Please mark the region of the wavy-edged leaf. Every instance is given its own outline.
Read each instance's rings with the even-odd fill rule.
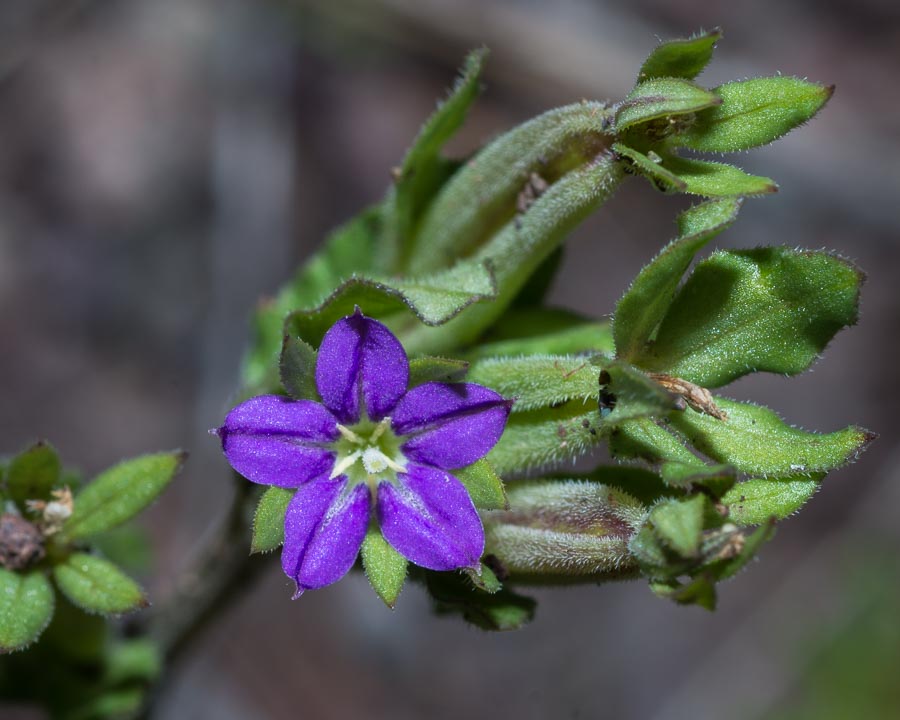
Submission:
[[[786,424],[775,412],[767,408],[717,397],[716,402],[727,414],[727,421],[718,420],[706,415],[688,410],[683,413],[673,413],[670,417],[671,426],[679,431],[701,452],[718,462],[730,464],[743,473],[767,476],[784,476],[829,471],[853,461],[875,437],[872,433],[857,427],[850,427],[833,433],[823,434],[807,432]]]
[[[105,615],[116,615],[147,607],[149,603],[142,588],[113,564],[99,557],[83,553],[73,553],[69,558],[54,567],[53,574],[57,585],[70,601],[87,612]]]
[[[447,382],[454,382],[462,380],[467,374],[469,367],[469,363],[462,360],[431,356],[423,356],[410,359],[409,370],[409,386],[413,387],[430,381]]]
[[[81,539],[111,529],[128,520],[145,508],[164,490],[180,469],[186,457],[186,452],[177,451],[145,455],[122,462],[104,471],[74,497],[74,511],[63,527],[62,536],[67,540]]]
[[[50,500],[52,489],[59,484],[61,469],[58,455],[54,448],[44,441],[35,444],[10,460],[5,472],[7,496],[15,502],[23,513],[27,511],[26,500]]]
[[[617,106],[615,121],[616,130],[620,132],[639,124],[675,115],[698,112],[722,103],[722,99],[714,93],[687,80],[676,78],[656,78],[638,84],[622,103]]]
[[[813,83],[793,77],[777,76],[728,83],[713,89],[713,93],[720,98],[720,105],[698,115],[691,127],[672,138],[672,144],[706,152],[730,152],[748,149],[770,143],[812,118],[832,95],[834,87]]]
[[[658,154],[646,155],[622,143],[615,143],[612,149],[630,161],[630,167],[632,171],[642,175],[651,181],[657,189],[666,192],[684,192],[688,190],[687,182],[669,169],[663,166],[663,160]]]
[[[415,226],[426,208],[428,202],[449,176],[448,163],[440,155],[443,146],[461,126],[480,90],[480,82],[487,52],[483,47],[468,54],[459,77],[448,96],[425,123],[405,157],[398,174],[395,188],[392,219],[389,227],[401,259],[409,254],[413,247]],[[387,250],[390,246],[392,238],[386,237]]]
[[[484,511],[505,509],[509,506],[503,482],[486,459],[482,459],[466,467],[454,470],[453,474],[465,487],[470,496],[475,507]]]
[[[644,369],[664,372],[704,387],[718,387],[748,373],[763,371],[795,375],[808,368],[839,329],[856,323],[860,285],[864,277],[858,269],[847,261],[824,252],[800,251],[782,247],[765,247],[751,250],[717,252],[699,264],[674,299],[659,327],[654,343],[633,361]]]
[[[711,59],[716,43],[722,38],[722,31],[717,27],[709,31],[697,33],[686,39],[676,39],[663,42],[655,48],[644,62],[638,75],[637,81],[642,82],[653,78],[676,77],[691,80],[701,73]]]
[[[279,365],[281,383],[287,393],[295,399],[318,399],[318,392],[315,382],[315,369],[317,353],[315,349],[307,343],[294,335],[286,334],[283,341]]]
[[[377,524],[371,524],[367,532],[361,550],[361,559],[368,580],[378,595],[389,608],[393,608],[402,589],[407,575],[407,560],[394,549],[383,537]]]
[[[751,175],[730,164],[692,159],[669,155],[663,159],[664,168],[683,183],[685,193],[714,198],[721,197],[754,196],[775,193],[779,188],[771,178]]]
[[[254,515],[251,548],[251,553],[268,552],[282,546],[284,539],[284,525],[286,510],[294,494],[293,490],[278,487],[270,486],[265,491],[260,498]]]
[[[504,357],[477,361],[471,365],[467,379],[471,382],[490,387],[505,397],[514,399],[512,413],[553,406],[576,399],[586,402],[597,396],[599,368],[584,357],[570,356],[532,355],[521,357]]]
[[[617,356],[629,360],[638,356],[666,313],[681,279],[695,255],[707,242],[732,224],[736,218],[742,203],[738,198],[704,202],[689,209],[679,216],[679,237],[667,245],[639,274],[617,305],[613,327]]]
[[[41,570],[34,570],[25,574],[16,573],[0,568],[0,653],[7,653],[22,649],[34,642],[48,625],[53,615],[54,607],[54,593],[50,583]]]
[[[773,478],[756,478],[739,483],[723,496],[722,501],[729,509],[729,520],[739,525],[757,525],[767,522],[770,518],[783,519],[799,510],[818,490],[826,473],[820,472],[807,475],[797,475]]]

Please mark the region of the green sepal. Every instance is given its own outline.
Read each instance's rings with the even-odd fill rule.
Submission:
[[[251,548],[251,553],[262,553],[271,551],[281,546],[284,540],[284,525],[286,509],[296,491],[294,490],[273,486],[268,486],[261,496],[254,515]]]
[[[754,196],[777,193],[778,185],[770,178],[751,175],[730,164],[685,158],[672,155],[664,155],[661,168],[682,182],[684,192],[711,198],[723,197]]]
[[[407,575],[408,561],[385,540],[377,524],[372,522],[368,529],[362,545],[361,554],[361,561],[367,577],[374,590],[389,608],[393,608],[402,589]]]
[[[274,391],[278,383],[277,371],[279,354],[285,333],[285,317],[292,311],[303,308],[308,309],[319,305],[344,281],[358,273],[374,271],[376,248],[383,234],[384,205],[376,205],[368,208],[330,234],[321,250],[302,266],[294,278],[282,287],[275,299],[262,303],[256,312],[253,321],[253,341],[243,363],[242,372],[243,386],[249,395]]]
[[[149,603],[142,588],[113,564],[99,557],[83,553],[74,553],[63,562],[55,566],[53,570],[54,579],[59,589],[71,602],[87,612],[104,615],[117,615],[147,607]]]
[[[470,361],[499,357],[539,355],[594,354],[599,353],[612,354],[614,350],[610,323],[606,321],[592,321],[568,310],[542,307],[526,310],[512,310],[504,315],[481,342],[469,350],[464,357]]]
[[[130,519],[150,504],[168,485],[183,465],[187,455],[182,451],[150,454],[124,461],[104,471],[75,496],[73,512],[64,525],[60,538],[64,541],[80,539],[111,529]]]
[[[604,428],[609,428],[636,418],[666,416],[670,411],[684,408],[678,397],[665,389],[636,368],[620,360],[608,361],[597,359],[603,366],[603,370],[600,374],[600,388],[599,409]]]
[[[688,192],[688,183],[662,164],[662,159],[658,154],[646,155],[622,143],[614,143],[613,150],[630,161],[630,167],[632,171],[642,175],[652,182],[655,187],[663,192]]]
[[[279,365],[281,384],[285,391],[294,399],[318,399],[318,392],[315,381],[315,373],[317,353],[313,347],[299,338],[290,334],[285,334],[283,341]]]
[[[681,556],[685,558],[691,558],[697,555],[701,542],[705,509],[707,499],[700,494],[687,499],[662,502],[654,508],[650,515],[650,520],[658,537]]]
[[[707,465],[699,462],[693,463],[687,463],[676,461],[669,461],[661,464],[659,471],[662,478],[666,484],[681,488],[688,489],[697,487],[706,489],[713,498],[720,498],[732,488],[736,481],[736,469],[726,464]]]
[[[0,569],[0,654],[11,652],[25,648],[37,639],[50,622],[54,611],[54,594],[51,584],[42,571],[36,570],[23,574]]]
[[[502,480],[496,473],[488,460],[482,459],[470,465],[463,468],[452,470],[453,474],[465,487],[475,507],[480,510],[500,510],[508,508],[508,501]]]
[[[447,382],[455,382],[464,378],[470,366],[467,361],[431,356],[412,358],[409,362],[409,387],[414,387],[430,381]]]
[[[671,139],[672,144],[706,152],[730,152],[749,149],[770,143],[811,119],[832,95],[834,88],[791,77],[778,76],[732,82],[719,86],[711,91],[721,100],[719,105],[697,115],[694,123]]]
[[[717,252],[699,264],[675,297],[660,325],[654,343],[634,359],[634,363],[647,370],[664,372],[707,388],[722,386],[748,373],[764,371],[785,374],[797,374],[809,368],[839,329],[856,323],[860,285],[865,276],[847,261],[824,252],[799,251],[783,247],[764,247],[751,250]]]
[[[572,400],[588,401],[597,396],[598,376],[600,369],[585,357],[544,355],[532,355],[523,357],[503,357],[478,361],[472,364],[467,379],[471,382],[489,387],[504,397],[514,399],[513,413],[557,405]]]
[[[766,476],[783,476],[830,471],[854,460],[876,436],[856,426],[827,434],[810,433],[786,424],[773,410],[753,404],[736,402],[717,396],[716,403],[727,415],[727,420],[722,421],[690,410],[670,416],[671,426],[681,432],[697,450],[717,462],[730,464],[743,473]]]
[[[710,240],[732,224],[736,218],[742,203],[740,199],[730,198],[705,202],[694,206],[680,215],[678,220],[679,237],[667,245],[639,274],[617,305],[613,327],[617,356],[629,360],[639,355],[666,313],[681,279],[697,252]]]
[[[615,128],[618,133],[639,124],[680,114],[695,113],[719,104],[723,101],[714,93],[687,80],[676,78],[656,78],[638,84],[623,102],[619,104],[615,118]]]
[[[7,497],[16,503],[23,515],[28,513],[26,500],[49,500],[53,489],[59,484],[61,469],[58,455],[54,448],[42,440],[11,459],[5,473]]]
[[[433,600],[436,612],[443,614],[459,614],[468,622],[482,629],[492,631],[505,631],[519,629],[533,619],[536,605],[535,599],[518,594],[505,587],[495,593],[489,593],[473,587],[466,576],[458,573],[443,573],[427,572],[426,577],[426,587]]]
[[[686,39],[676,39],[663,42],[654,49],[643,63],[637,78],[638,83],[654,78],[673,77],[691,80],[701,73],[711,59],[716,43],[722,38],[722,32],[718,27],[709,31],[697,33]]]
[[[528,471],[559,464],[583,456],[601,441],[600,421],[596,400],[592,399],[588,401],[573,400],[556,407],[548,407],[511,414],[503,434],[487,458],[497,473],[504,477],[508,475],[521,475]]]
[[[755,478],[737,484],[722,497],[722,502],[729,510],[729,520],[742,526],[763,524],[771,518],[781,520],[798,511],[818,490],[825,473],[821,472],[808,475],[797,475],[774,478]]]
[[[489,594],[494,594],[498,592],[503,588],[502,584],[493,571],[482,562],[477,570],[469,568],[463,568],[462,571],[469,579],[476,588]]]
[[[414,246],[416,225],[431,199],[448,177],[448,162],[441,157],[441,149],[463,123],[473,102],[477,98],[487,50],[483,48],[469,53],[465,60],[461,73],[446,100],[442,102],[421,129],[412,146],[407,153],[397,175],[393,201],[392,221],[388,225],[385,250],[399,253],[400,265],[411,252]],[[392,242],[396,244],[396,249],[391,248]]]

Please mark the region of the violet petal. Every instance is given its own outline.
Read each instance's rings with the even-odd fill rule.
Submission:
[[[360,419],[360,389],[368,417],[377,422],[389,414],[407,388],[409,376],[409,364],[403,347],[394,335],[382,323],[364,316],[359,311],[336,322],[326,333],[319,348],[316,369],[316,384],[325,406],[333,412],[342,423],[354,423]]]
[[[252,398],[236,406],[227,416],[224,424],[218,431],[226,457],[234,469],[252,482],[283,487],[296,487],[331,470],[336,456],[320,445],[336,440],[339,436],[334,416],[322,405],[309,400],[291,400],[281,396],[265,395]]]
[[[335,582],[344,576],[354,564],[367,530],[370,514],[370,492],[365,484],[358,485],[344,493],[348,481],[344,475],[333,479],[322,478],[299,488],[288,506],[285,517],[285,538],[281,559],[284,572],[297,583],[296,598],[305,590],[319,588]]]
[[[392,415],[392,427],[397,434],[410,436],[401,447],[408,459],[446,469],[464,467],[484,457],[498,441],[504,429],[510,410],[511,403],[489,388],[469,383],[444,383],[430,382],[411,389],[401,400]]]
[[[441,470],[410,463],[407,474],[398,474],[396,486],[384,481],[378,485],[377,513],[383,536],[400,554],[421,567],[440,571],[477,566],[484,548],[484,532],[480,518],[465,488],[457,478]]]

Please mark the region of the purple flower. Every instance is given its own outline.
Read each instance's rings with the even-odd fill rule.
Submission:
[[[463,484],[449,472],[480,460],[493,448],[503,432],[512,403],[479,384],[430,382],[407,390],[410,366],[400,341],[381,323],[357,312],[340,320],[328,330],[319,348],[315,377],[322,403],[268,395],[251,398],[233,409],[218,432],[228,461],[237,471],[253,482],[297,490],[286,511],[282,567],[297,584],[297,594],[336,582],[351,569],[374,516],[386,541],[411,562],[434,571],[478,566],[484,546],[484,533],[480,518]]]

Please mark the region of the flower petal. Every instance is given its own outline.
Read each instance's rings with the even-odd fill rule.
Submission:
[[[336,456],[320,445],[336,440],[339,436],[334,416],[322,405],[308,400],[297,401],[274,395],[253,397],[237,406],[227,416],[224,424],[218,431],[226,457],[234,469],[253,482],[284,487],[296,487],[331,470]]]
[[[300,487],[288,506],[285,517],[285,538],[281,559],[284,572],[297,583],[296,598],[305,590],[319,588],[335,582],[345,575],[355,562],[367,529],[370,515],[370,493],[366,484],[359,484],[348,492],[343,492],[349,482],[345,476],[332,479],[323,478]]]
[[[437,469],[410,463],[407,474],[398,474],[396,486],[383,481],[378,487],[377,512],[383,536],[398,552],[417,565],[434,570],[451,570],[456,568],[477,566],[484,548],[484,530],[479,516],[466,490],[460,481],[448,473]]]
[[[358,311],[336,322],[326,333],[319,348],[316,369],[316,385],[326,407],[332,411],[342,423],[354,423],[360,419],[360,389],[369,419],[379,421],[388,415],[407,388],[409,376],[409,365],[403,346],[383,323],[366,317]]]
[[[400,448],[410,460],[446,469],[464,467],[484,457],[498,441],[503,431],[510,411],[511,403],[489,388],[469,383],[444,383],[430,382],[411,389],[401,400],[392,415],[392,427],[397,434],[411,436]]]

